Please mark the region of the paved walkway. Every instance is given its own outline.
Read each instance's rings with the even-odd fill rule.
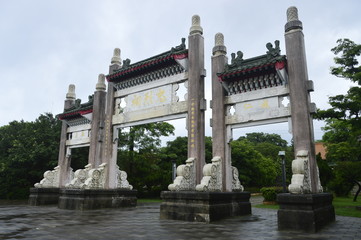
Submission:
[[[0,239],[42,239],[46,240],[59,239],[85,239],[89,240],[96,239],[169,239],[173,240],[184,239],[195,239],[199,240],[214,239],[230,240],[235,239],[249,240],[254,239],[338,239],[346,240],[351,239],[361,239],[361,218],[341,217],[336,215],[336,222],[331,224],[316,234],[310,234],[277,230],[277,210],[252,208],[252,215],[227,219],[209,224],[167,220],[159,220],[159,203],[146,203],[133,208],[81,211],[62,210],[54,206],[33,207],[26,205],[0,205]]]

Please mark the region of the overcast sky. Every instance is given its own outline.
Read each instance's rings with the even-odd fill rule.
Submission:
[[[122,59],[130,58],[133,63],[168,50],[172,47],[180,44],[180,39],[188,36],[192,16],[197,13],[200,17],[205,39],[205,62],[208,75],[206,79],[206,98],[210,101],[210,59],[214,42],[214,36],[218,31],[224,34],[228,55],[239,50],[244,53],[244,58],[265,54],[267,42],[280,41],[281,50],[284,55],[284,26],[286,22],[286,9],[291,6],[297,6],[299,13],[299,18],[303,23],[305,38],[309,77],[315,83],[315,91],[311,97],[319,108],[327,108],[328,96],[345,93],[352,83],[331,76],[329,70],[333,63],[333,55],[330,50],[339,38],[349,38],[357,43],[361,43],[360,18],[361,0],[330,0],[326,1],[304,0],[251,1],[239,0],[204,0],[181,1],[165,0],[161,1],[89,0],[0,0],[0,92],[0,127],[14,120],[34,121],[41,113],[49,112],[56,114],[63,112],[63,104],[69,84],[76,84],[76,96],[86,102],[88,96],[94,92],[99,72],[107,74],[114,47],[120,47]],[[261,131],[280,134],[289,141],[290,137],[287,124],[265,126],[267,127],[242,129],[234,132],[235,138],[247,132]],[[175,121],[177,135],[186,135],[184,120]],[[315,138],[321,139],[323,122],[315,122]],[[211,135],[208,118],[206,134]],[[212,113],[208,107],[207,118]]]

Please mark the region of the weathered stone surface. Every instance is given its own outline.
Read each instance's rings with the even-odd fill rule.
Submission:
[[[50,170],[46,171],[43,175],[44,178],[38,183],[34,184],[34,187],[39,188],[58,188],[59,186],[59,166],[57,166],[53,169],[55,170]]]
[[[60,189],[60,194],[58,207],[62,209],[79,210],[87,210],[105,208],[135,207],[137,204],[137,200],[136,196],[137,192],[136,190],[110,189]]]
[[[34,206],[47,205],[58,204],[59,192],[59,188],[30,188],[29,203],[29,205]]]
[[[335,212],[332,203],[333,198],[332,194],[327,193],[311,194],[285,194],[277,194],[277,201],[280,205],[280,209],[278,211],[278,230],[293,230],[309,232],[315,232],[319,230],[331,222],[335,221]]]
[[[185,221],[210,222],[233,216],[238,216],[251,214],[251,205],[249,201],[250,196],[250,192],[183,192],[178,192],[162,191],[161,196],[163,201],[160,207],[160,219],[166,219],[181,220]]]
[[[222,190],[222,161],[221,157],[217,156],[213,157],[213,158],[211,163],[207,164],[203,167],[203,177],[201,181],[201,183],[196,186],[196,191],[203,191],[207,192],[208,191],[217,192],[221,192]]]
[[[309,188],[311,193],[323,192],[320,188],[317,166],[315,151],[313,123],[311,113],[310,115],[311,109],[310,95],[308,91],[308,76],[304,35],[301,29],[286,29],[285,36],[285,41],[287,60],[287,67],[289,79],[290,99],[292,131],[295,153],[306,150],[308,153],[308,160],[309,184],[310,184]],[[298,18],[297,10],[294,6],[288,9],[288,24]]]
[[[195,15],[192,19],[192,23],[191,32],[188,38],[189,49],[188,56],[189,61],[188,80],[188,116],[187,120],[188,134],[188,158],[194,158],[195,178],[195,184],[200,184],[202,177],[203,167],[205,163],[205,103],[204,105],[205,97],[204,91],[205,87],[204,52],[204,39],[202,35],[202,31],[200,25],[200,17]]]
[[[173,183],[168,186],[169,191],[189,191],[194,190],[196,186],[195,181],[195,170],[194,163],[195,159],[194,158],[191,158],[187,159],[186,164],[179,165],[177,168],[177,177],[175,178]]]

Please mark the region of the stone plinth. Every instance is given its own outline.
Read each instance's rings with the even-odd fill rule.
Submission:
[[[332,222],[335,221],[335,213],[334,208],[332,204],[333,197],[331,193],[308,194],[284,194],[277,194],[277,201],[281,207],[278,211],[278,230],[294,230],[308,232],[315,232],[319,230],[323,227]]]
[[[59,188],[30,188],[29,203],[29,205],[35,206],[46,205],[58,204],[59,194]]]
[[[250,193],[248,192],[205,192],[181,191],[177,192],[169,191],[162,191],[161,196],[163,201],[160,207],[160,219],[166,219],[181,220],[185,221],[210,222],[233,216],[238,216],[251,214]]]
[[[60,194],[58,207],[62,209],[79,210],[87,210],[105,208],[135,207],[137,203],[137,197],[136,199],[137,190],[111,189],[60,189]]]

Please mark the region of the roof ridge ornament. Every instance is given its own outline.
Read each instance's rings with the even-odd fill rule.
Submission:
[[[280,41],[279,40],[275,40],[274,43],[275,43],[275,47],[273,48],[272,42],[271,44],[270,42],[266,44],[266,48],[269,50],[265,53],[267,53],[267,58],[269,59],[279,56],[281,51],[279,45],[280,45]]]
[[[237,51],[237,57],[235,53],[232,53],[231,56],[231,67],[236,66],[237,66],[241,65],[244,60],[243,59],[243,52],[241,51]]]
[[[131,61],[128,57],[126,60],[123,60],[123,66],[121,67],[122,69],[127,68],[130,66]]]
[[[186,45],[185,43],[186,39],[185,38],[181,38],[181,44],[175,47],[172,47],[171,49],[171,53],[173,53],[179,51],[184,50],[186,49]]]
[[[199,15],[193,15],[192,18],[192,25],[190,29],[190,35],[199,34],[203,35],[203,29],[200,25],[200,19]]]
[[[280,56],[280,52],[281,52],[279,45],[280,45],[280,41],[278,40],[274,40],[275,47],[273,47],[273,44],[269,42],[265,45],[268,50],[265,55],[258,56],[251,58],[247,59],[243,59],[243,52],[241,51],[237,51],[237,55],[236,53],[232,53],[231,56],[231,63],[226,65],[225,70],[226,71],[237,68],[241,67],[243,65],[249,65],[249,67],[258,65],[261,62],[259,61],[263,62],[271,60]]]
[[[81,106],[81,99],[76,99],[74,104],[73,109],[79,109]]]
[[[111,64],[114,64],[121,65],[121,57],[120,59],[121,50],[119,48],[115,48],[113,54],[113,56],[111,60]]]

